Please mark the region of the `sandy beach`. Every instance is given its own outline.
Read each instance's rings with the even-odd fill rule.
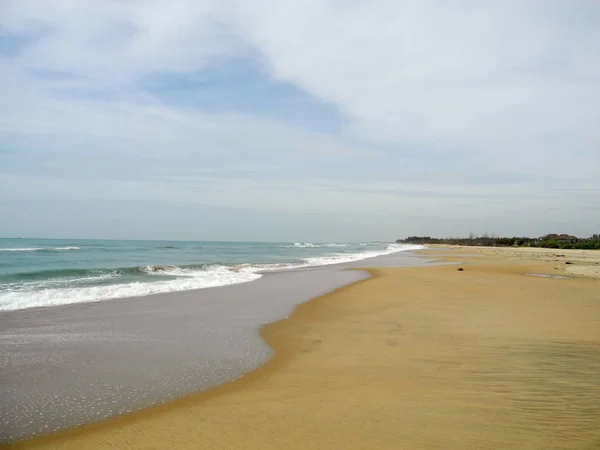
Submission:
[[[533,249],[441,248],[420,252],[423,256],[457,264],[436,266],[368,269],[372,276],[303,304],[287,319],[262,327],[261,336],[275,351],[273,358],[259,369],[231,383],[158,406],[50,436],[2,446],[13,449],[329,449],[600,449],[600,252]]]

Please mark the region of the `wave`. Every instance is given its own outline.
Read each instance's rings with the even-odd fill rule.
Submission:
[[[28,281],[44,281],[50,279],[63,279],[67,278],[76,279],[81,279],[89,277],[106,277],[129,276],[152,275],[175,275],[178,269],[182,275],[186,271],[193,271],[204,270],[211,266],[206,264],[181,266],[156,265],[125,267],[106,269],[67,269],[45,270],[18,273],[9,276]],[[3,277],[0,275],[0,283]]]
[[[92,302],[122,298],[137,297],[155,294],[197,289],[249,282],[262,277],[254,269],[250,270],[246,269],[232,270],[226,266],[213,266],[207,270],[199,270],[180,268],[164,269],[162,273],[177,276],[173,279],[150,282],[138,282],[80,287],[56,288],[48,288],[35,291],[14,291],[0,294],[0,310],[12,310],[36,307],[46,307],[77,303]]]
[[[390,254],[405,251],[418,250],[425,247],[419,245],[389,244],[383,250],[364,251],[359,253],[341,253],[330,255],[307,258],[304,260],[306,266],[315,266],[347,263]]]
[[[120,275],[115,271],[100,272],[102,273],[71,276],[65,276],[57,278],[39,279],[30,279],[27,281],[12,282],[0,284],[0,299],[5,292],[24,292],[32,296],[36,292],[44,289],[56,287],[65,288],[83,285],[98,284],[113,279],[117,279]],[[0,310],[2,309],[0,300]]]
[[[402,251],[415,250],[424,247],[415,245],[390,244],[385,249],[352,253],[339,253],[307,258],[298,263],[274,264],[240,264],[236,265],[216,264],[207,264],[183,266],[154,265],[108,269],[72,269],[31,272],[12,275],[21,281],[17,283],[0,284],[0,310],[13,310],[34,307],[43,307],[141,296],[221,286],[249,282],[260,278],[264,272],[351,262]]]
[[[318,244],[308,243],[296,242],[296,243],[289,245],[285,245],[282,247],[289,248],[330,248],[341,247],[345,247],[349,244],[340,244],[332,243]]]
[[[80,247],[70,246],[68,247],[50,247],[42,248],[44,247],[24,248],[0,248],[0,252],[27,252],[50,251],[63,251],[76,250],[80,250]]]
[[[286,270],[290,269],[339,264],[357,261],[375,257],[382,256],[404,251],[412,251],[426,248],[421,245],[399,244],[390,244],[381,250],[363,251],[352,253],[334,253],[320,256],[304,258],[301,263],[279,264],[266,264],[262,266],[261,271]]]

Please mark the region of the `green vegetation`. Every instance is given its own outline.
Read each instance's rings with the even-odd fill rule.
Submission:
[[[467,238],[439,238],[412,236],[405,239],[400,239],[396,241],[399,243],[422,244],[440,244],[470,246],[517,247],[534,247],[564,249],[592,249],[600,250],[600,234],[595,234],[588,238],[580,238],[565,234],[549,234],[545,236],[537,238],[521,237],[497,237],[488,235],[478,236],[471,235]]]

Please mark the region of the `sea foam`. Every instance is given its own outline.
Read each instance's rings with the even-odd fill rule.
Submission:
[[[326,243],[320,243],[314,244],[316,243],[302,242],[297,242],[292,244],[286,245],[281,246],[287,248],[326,248],[347,247],[349,244]]]
[[[162,271],[166,275],[172,275],[178,278],[169,280],[150,282],[135,282],[131,283],[69,288],[49,288],[30,292],[16,291],[0,294],[0,310],[11,310],[35,307],[55,306],[76,303],[90,302],[120,298],[144,296],[154,294],[205,288],[254,281],[262,276],[251,270],[243,270],[233,271],[224,266],[214,266],[207,270],[189,270],[178,268]]]
[[[0,248],[0,252],[25,252],[48,251],[61,251],[80,250],[80,247],[70,246],[66,247],[49,247],[19,248]]]
[[[188,267],[161,265],[152,265],[130,269],[129,272],[140,272],[154,277],[154,280],[77,287],[78,281],[84,281],[84,276],[67,280],[63,278],[54,280],[47,280],[36,283],[21,283],[10,287],[0,294],[0,311],[14,310],[35,307],[45,307],[123,298],[135,297],[244,283],[256,280],[262,276],[262,272],[319,266],[352,262],[402,251],[418,250],[423,246],[390,244],[382,250],[353,253],[337,253],[320,256],[304,258],[301,263],[273,264],[239,264],[232,266],[215,264],[198,267]],[[111,271],[96,275],[88,275],[90,281],[100,281],[104,278],[118,280],[121,275],[118,271]],[[56,285],[67,281],[73,284],[69,287],[57,287]],[[335,244],[321,244],[330,246]],[[65,249],[72,247],[61,247]]]

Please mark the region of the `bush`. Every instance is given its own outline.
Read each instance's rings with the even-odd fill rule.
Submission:
[[[578,238],[574,236],[552,234],[540,239],[536,238],[520,237],[493,237],[487,234],[480,236],[476,236],[472,234],[467,238],[435,238],[428,236],[412,236],[405,239],[400,239],[396,241],[400,243],[425,244],[442,244],[474,246],[494,246],[498,247],[517,246],[536,247],[558,249],[600,249],[600,235],[595,235],[589,238]],[[568,242],[562,242],[563,237],[568,237]],[[562,240],[556,240],[557,237]]]
[[[543,241],[539,243],[540,245],[538,246],[542,247],[547,248],[552,248],[556,249],[560,248],[560,246],[558,242],[553,240],[548,240],[550,241]]]

